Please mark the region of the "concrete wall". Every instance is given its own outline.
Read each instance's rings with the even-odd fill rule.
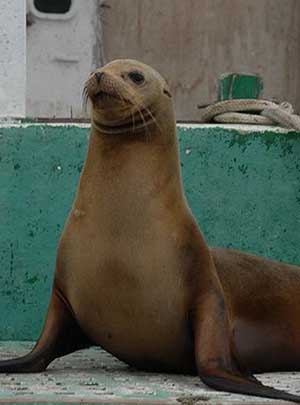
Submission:
[[[122,57],[130,57],[140,59],[155,67],[168,79],[176,101],[177,120],[195,121],[199,118],[197,105],[214,102],[217,97],[216,80],[220,74],[227,72],[243,72],[258,73],[263,77],[265,86],[264,97],[290,101],[300,114],[300,48],[299,44],[300,32],[300,0],[136,0],[107,0],[101,14],[101,19],[103,26],[103,47],[106,61]]]
[[[26,72],[25,68],[26,52],[25,11],[27,2],[18,0],[6,0],[0,2],[0,117],[21,117],[25,116],[25,86]]]
[[[257,128],[234,129],[210,126],[180,126],[178,130],[184,186],[189,203],[206,237],[209,244],[236,248],[291,263],[300,263],[300,236],[299,229],[300,207],[300,133],[272,129],[264,131]],[[26,125],[0,127],[0,305],[1,314],[0,340],[13,339],[36,339],[40,331],[48,302],[52,280],[58,239],[73,198],[86,151],[88,136],[88,126]]]

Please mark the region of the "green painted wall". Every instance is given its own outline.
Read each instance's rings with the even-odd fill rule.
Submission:
[[[246,133],[237,130],[203,126],[194,128],[180,127],[179,134],[183,179],[188,201],[210,245],[233,247],[293,263],[300,263],[300,134],[293,132],[258,132]],[[13,127],[0,127],[0,267],[0,340],[19,339],[36,339],[40,331],[49,299],[57,242],[74,194],[84,158],[88,139],[88,129],[75,126],[25,125]]]

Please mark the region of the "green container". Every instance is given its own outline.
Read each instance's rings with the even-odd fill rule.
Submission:
[[[258,99],[262,93],[263,87],[263,81],[261,77],[257,75],[253,74],[230,73],[226,73],[221,75],[218,81],[218,100],[221,101],[233,99]]]

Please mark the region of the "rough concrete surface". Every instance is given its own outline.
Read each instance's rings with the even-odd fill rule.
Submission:
[[[92,348],[87,350],[80,351],[53,362],[45,372],[36,374],[0,374],[0,404],[49,403],[77,403],[122,404],[174,404],[193,405],[212,404],[216,405],[227,404],[288,404],[288,402],[272,400],[214,391],[208,388],[196,377],[177,375],[142,372],[128,366],[99,348]],[[296,393],[300,393],[300,373],[278,373],[260,375],[260,380],[267,384]],[[24,354],[28,352],[34,343],[28,342],[0,342],[0,358],[5,359]]]

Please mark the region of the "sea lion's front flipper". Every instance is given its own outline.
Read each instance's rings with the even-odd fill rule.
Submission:
[[[219,294],[214,287],[211,292],[206,294],[204,299],[199,302],[194,309],[192,318],[193,322],[195,353],[196,363],[199,376],[204,383],[210,387],[218,390],[248,395],[279,399],[300,403],[300,396],[295,395],[266,386],[261,383],[253,376],[242,369],[236,359],[232,338],[230,335],[225,303],[220,290]]]
[[[26,373],[39,372],[45,370],[52,360],[83,348],[89,347],[91,343],[85,336],[78,325],[72,313],[70,306],[58,287],[55,282],[53,289],[45,324],[41,335],[36,345],[30,353],[22,357],[4,361],[0,361],[0,373]]]

